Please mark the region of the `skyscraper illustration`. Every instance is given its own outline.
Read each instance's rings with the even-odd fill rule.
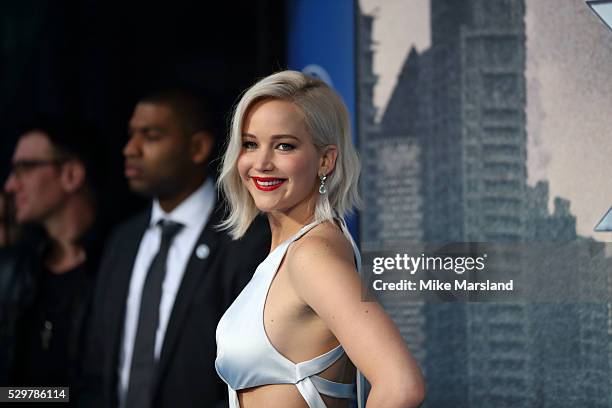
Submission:
[[[372,69],[372,16],[361,16],[360,59],[360,107],[366,111],[360,118],[360,140],[364,167],[362,188],[366,207],[362,217],[362,240],[366,249],[386,249],[420,243],[430,247],[455,242],[490,243],[501,253],[493,277],[514,276],[535,287],[555,280],[576,289],[567,300],[561,297],[562,287],[549,305],[525,297],[512,302],[458,303],[410,303],[395,295],[380,299],[398,324],[425,371],[428,385],[427,407],[509,407],[610,406],[610,312],[603,299],[609,296],[609,261],[604,258],[602,244],[578,236],[569,201],[556,197],[554,212],[548,210],[548,184],[544,180],[533,187],[527,185],[526,78],[525,0],[430,0],[431,46],[422,52],[410,49],[380,122],[375,122],[372,92],[376,77]],[[567,244],[571,259],[548,261],[549,254],[538,254],[538,250],[558,250]],[[529,262],[543,260],[547,269],[538,272]],[[572,296],[582,293],[593,302],[585,303]],[[572,382],[570,372],[583,378]]]
[[[373,71],[373,59],[374,45],[371,40],[374,17],[360,14],[359,35],[359,75],[360,81],[358,102],[360,110],[359,121],[360,145],[362,165],[361,190],[365,204],[361,214],[361,245],[365,251],[377,251],[390,247],[420,244],[423,239],[423,211],[421,147],[413,132],[401,127],[412,122],[398,121],[398,127],[393,129],[384,129],[375,121],[376,111],[373,102],[373,91],[377,78]],[[383,293],[379,299],[397,325],[412,351],[419,360],[425,360],[425,334],[424,303],[417,301],[409,301],[401,296]]]

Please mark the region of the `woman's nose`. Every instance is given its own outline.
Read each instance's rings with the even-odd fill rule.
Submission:
[[[263,148],[259,149],[256,155],[255,165],[255,169],[259,171],[270,171],[274,169],[273,158],[273,152],[269,149]]]

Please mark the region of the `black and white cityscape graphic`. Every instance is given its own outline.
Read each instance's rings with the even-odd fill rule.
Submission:
[[[410,245],[431,245],[462,242],[487,243],[505,248],[507,261],[497,273],[512,273],[521,277],[533,287],[533,297],[513,302],[476,302],[434,303],[409,301],[400,295],[383,292],[380,299],[399,326],[426,375],[428,387],[427,407],[612,407],[612,331],[611,284],[612,262],[606,254],[606,243],[577,233],[577,219],[567,198],[555,197],[550,210],[549,182],[545,179],[529,185],[527,160],[528,150],[526,52],[526,2],[522,0],[430,0],[431,45],[425,50],[410,49],[383,113],[374,104],[374,89],[378,80],[373,63],[377,47],[371,35],[377,16],[359,12],[359,144],[363,164],[361,188],[365,203],[361,218],[360,233],[363,250],[378,251]],[[555,301],[538,299],[538,287],[558,292]],[[563,296],[568,287],[576,293],[586,294],[582,300]]]

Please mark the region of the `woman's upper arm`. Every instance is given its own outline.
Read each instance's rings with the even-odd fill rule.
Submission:
[[[383,382],[400,387],[415,387],[420,391],[423,387],[423,380],[416,360],[412,357],[395,325],[377,302],[367,302],[362,300],[362,282],[356,271],[351,249],[342,242],[335,242],[326,238],[313,236],[297,248],[288,263],[289,275],[298,295],[308,304],[327,325],[342,345],[351,360],[372,384]]]

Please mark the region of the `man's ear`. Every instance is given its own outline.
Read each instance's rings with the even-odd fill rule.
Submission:
[[[78,160],[69,160],[62,164],[61,175],[61,180],[62,186],[65,191],[69,193],[73,193],[77,191],[85,185],[86,179],[86,170],[84,164]]]
[[[318,175],[328,175],[334,171],[335,167],[336,161],[338,154],[337,146],[333,145],[328,145],[323,148],[323,154],[320,160]]]
[[[191,160],[196,164],[202,164],[206,162],[212,152],[214,145],[214,140],[213,136],[209,132],[201,131],[196,133],[191,136],[190,146],[190,150]]]

